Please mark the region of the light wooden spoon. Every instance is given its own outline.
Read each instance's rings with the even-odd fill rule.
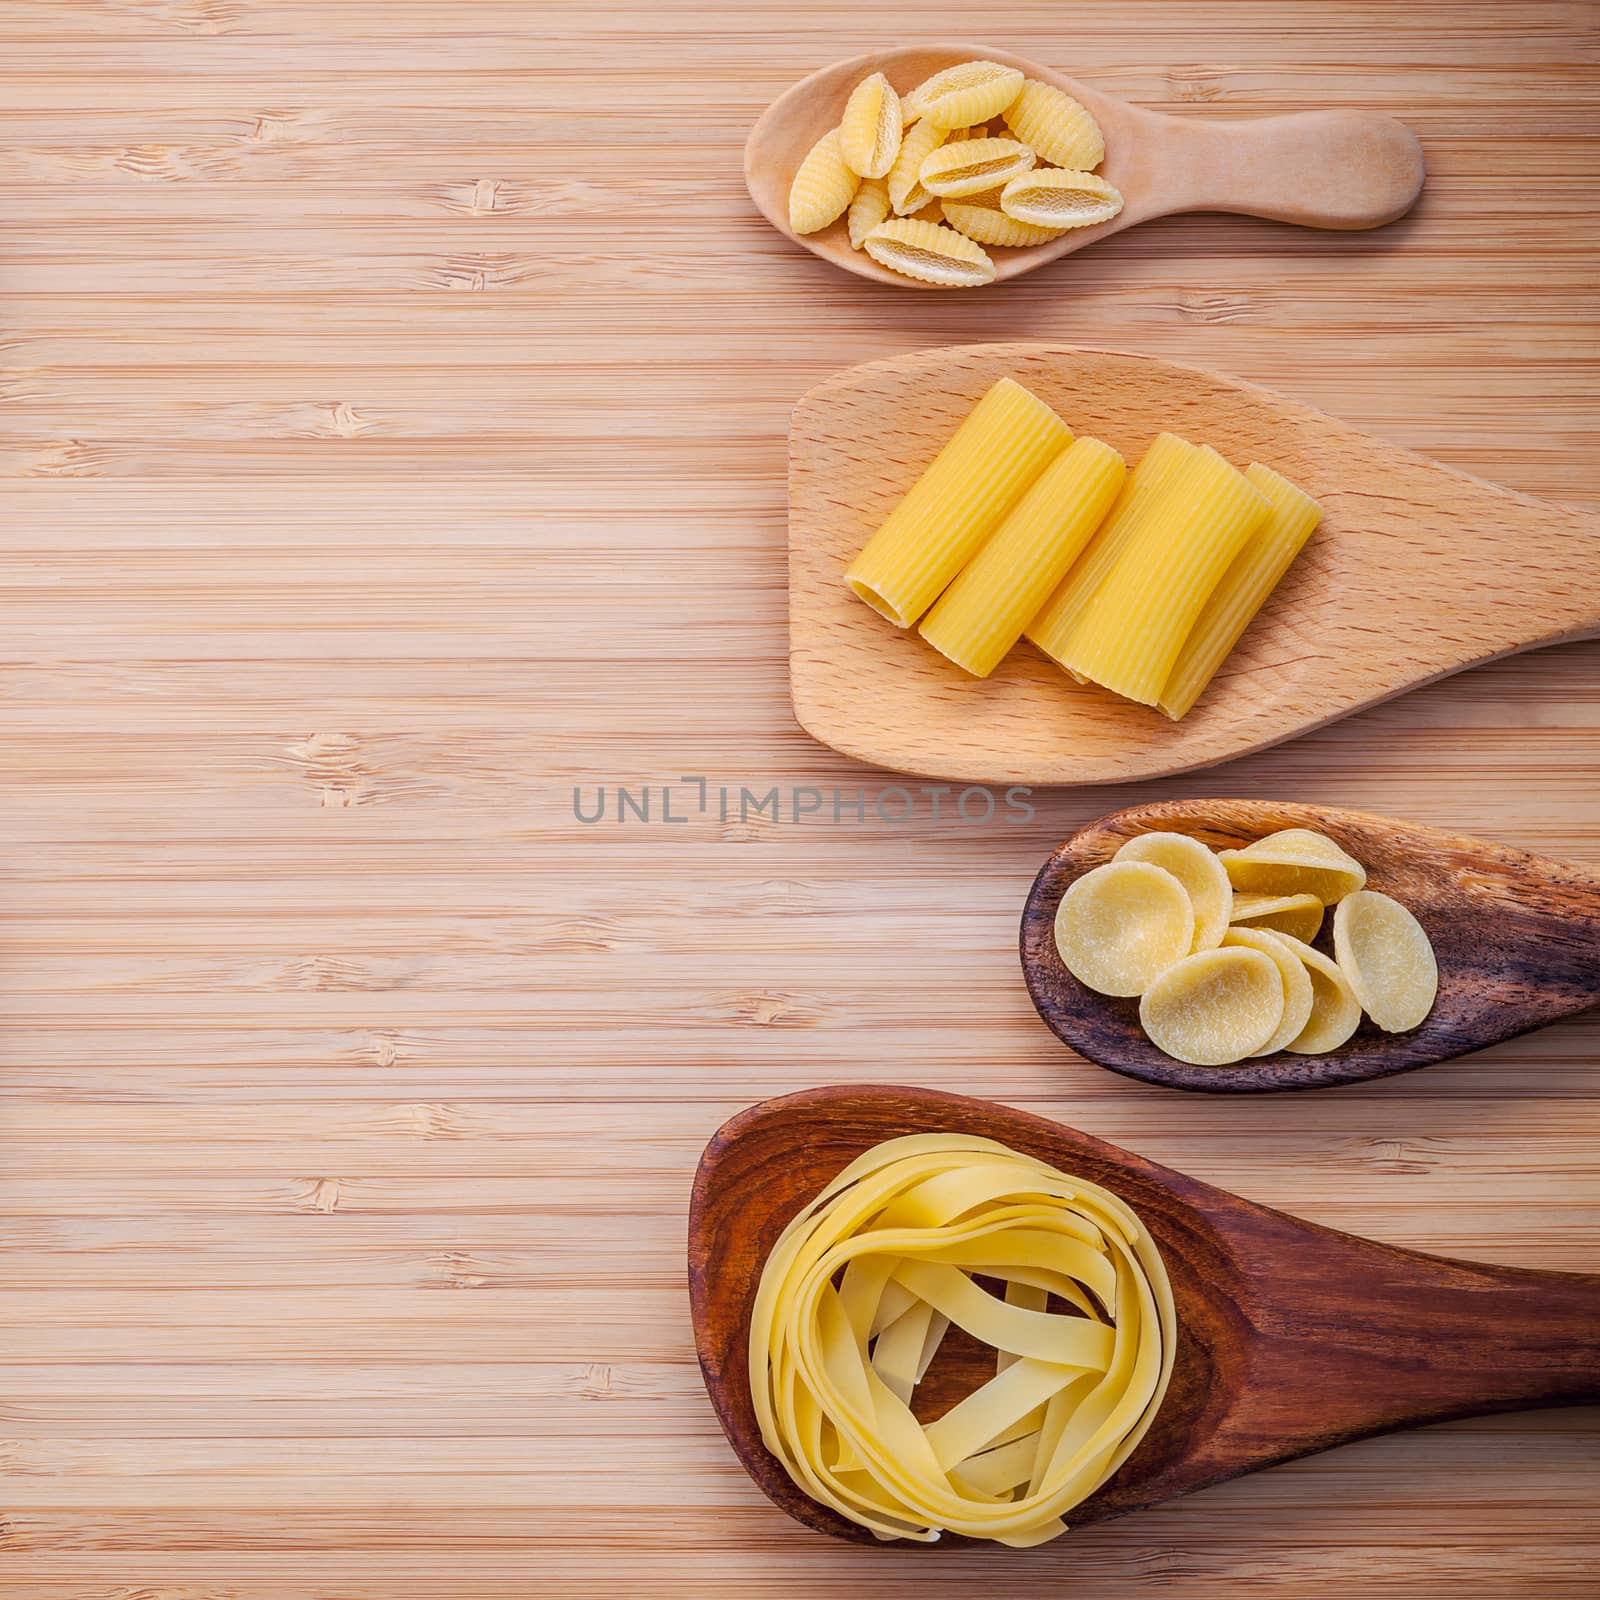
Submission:
[[[1023,908],[1020,942],[1022,967],[1032,1000],[1049,1027],[1079,1054],[1118,1073],[1162,1086],[1210,1092],[1252,1092],[1310,1088],[1380,1078],[1463,1055],[1600,1003],[1600,879],[1571,866],[1500,845],[1387,818],[1337,808],[1248,800],[1203,799],[1140,806],[1114,813],[1078,831],[1043,866]],[[1236,848],[1284,828],[1308,828],[1330,835],[1369,870],[1369,887],[1391,895],[1415,913],[1434,945],[1439,971],[1439,996],[1430,1016],[1412,1033],[1386,1034],[1366,1020],[1347,1043],[1325,1056],[1300,1056],[1284,1052],[1223,1067],[1195,1066],[1172,1059],[1150,1044],[1138,1022],[1138,1004],[1091,992],[1067,971],[1055,946],[1054,918],[1062,897],[1075,878],[1110,859],[1129,838],[1160,829],[1192,835],[1214,849]],[[1317,943],[1331,956],[1329,912]]]
[[[1272,392],[1220,374],[1144,357],[1064,345],[1005,343],[931,350],[854,367],[810,390],[795,407],[789,440],[790,676],[795,715],[811,735],[846,754],[902,771],[975,783],[1086,784],[1149,778],[1206,767],[1288,739],[1417,686],[1497,656],[1600,633],[1600,521],[1448,469]],[[1082,686],[1024,641],[988,680],[972,679],[909,630],[899,630],[851,594],[842,581],[845,568],[995,380],[1009,374],[1050,403],[1075,430],[1105,439],[1133,462],[1162,429],[1211,445],[1240,467],[1257,460],[1285,474],[1323,504],[1324,522],[1191,713],[1179,723],[1093,687]]]
[[[850,246],[843,220],[814,235],[795,235],[788,223],[788,196],[795,172],[818,138],[838,123],[852,87],[880,70],[902,94],[944,67],[974,59],[993,60],[1065,90],[1091,111],[1105,135],[1107,154],[1099,171],[1125,198],[1122,213],[1106,223],[1074,230],[1037,247],[993,252],[998,279],[1006,280],[1151,218],[1187,211],[1231,212],[1326,229],[1367,229],[1393,221],[1414,206],[1424,179],[1423,154],[1411,130],[1388,116],[1368,111],[1315,111],[1241,121],[1165,116],[1107,95],[1014,54],[985,45],[940,43],[868,53],[816,72],[785,92],[759,119],[746,142],[745,167],[748,188],[759,209],[780,232],[845,270],[902,287],[934,288],[889,270]]]
[[[1131,1512],[1258,1469],[1371,1435],[1448,1418],[1600,1400],[1600,1276],[1531,1270],[1444,1259],[1352,1237],[1238,1198],[1066,1127],[989,1102],[901,1087],[831,1087],[757,1104],[729,1121],[708,1144],[695,1179],[689,1223],[689,1280],[697,1350],[708,1391],[737,1456],[765,1494],[796,1520],[837,1537],[875,1544],[870,1534],[807,1497],[765,1447],[752,1409],[747,1351],[750,1309],[766,1256],[786,1222],[853,1158],[885,1139],[911,1133],[950,1132],[987,1136],[1113,1190],[1134,1208],[1154,1238],[1171,1278],[1180,1328],[1173,1382],[1150,1432],[1109,1484],[1066,1516],[1072,1527]],[[952,1338],[916,1394],[919,1415],[935,1417],[995,1372],[993,1352]],[[899,1542],[887,1548],[938,1551],[970,1543],[949,1534],[933,1545]]]

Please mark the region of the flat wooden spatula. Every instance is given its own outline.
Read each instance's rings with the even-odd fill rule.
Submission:
[[[903,1087],[827,1087],[764,1102],[734,1117],[714,1136],[701,1159],[691,1199],[688,1263],[696,1346],[709,1394],[739,1459],[769,1498],[798,1521],[838,1537],[873,1543],[872,1535],[804,1495],[762,1443],[751,1404],[747,1349],[750,1307],[767,1253],[788,1220],[854,1157],[885,1140],[909,1133],[953,1132],[986,1136],[1113,1190],[1135,1209],[1155,1240],[1172,1279],[1180,1331],[1173,1382],[1150,1433],[1109,1484],[1066,1517],[1075,1526],[1141,1509],[1223,1480],[1369,1435],[1460,1416],[1600,1400],[1600,1276],[1540,1271],[1443,1259],[1352,1237],[1238,1198],[1061,1125],[985,1101]],[[940,1358],[917,1393],[935,1416],[994,1373],[994,1354],[971,1344],[964,1360]],[[968,1542],[948,1535],[936,1544],[899,1547],[935,1551]]]
[[[1221,374],[1144,357],[1065,345],[1006,343],[931,350],[851,368],[806,393],[793,412],[790,455],[790,676],[795,715],[813,736],[846,754],[911,773],[980,783],[1087,784],[1150,778],[1206,767],[1298,735],[1442,676],[1497,656],[1600,633],[1600,521],[1454,471],[1267,390]],[[1024,640],[988,679],[971,678],[910,630],[899,629],[857,599],[843,583],[843,571],[993,383],[1012,376],[1054,407],[1075,431],[1107,440],[1132,463],[1163,429],[1215,448],[1241,469],[1256,460],[1292,479],[1324,506],[1324,521],[1193,710],[1181,721],[1078,682]]]

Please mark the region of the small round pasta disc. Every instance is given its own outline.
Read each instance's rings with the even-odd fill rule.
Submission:
[[[1335,957],[1359,1002],[1378,1027],[1390,1033],[1406,1032],[1420,1025],[1432,1010],[1438,991],[1437,960],[1426,932],[1408,908],[1383,893],[1363,890],[1347,896],[1336,908],[1333,931]]]
[[[1025,80],[1021,71],[992,61],[976,60],[949,67],[924,80],[903,98],[903,115],[910,119],[922,118],[938,127],[951,128],[982,124],[1003,112],[1019,96]]]
[[[1323,903],[1317,896],[1309,894],[1270,896],[1234,892],[1231,917],[1232,924],[1271,930],[1310,945],[1320,929],[1324,913]]]
[[[881,264],[907,276],[941,286],[962,287],[985,285],[995,278],[994,263],[981,246],[943,224],[906,217],[885,221],[869,231],[863,241],[866,253]]]
[[[1234,1063],[1261,1051],[1278,1031],[1285,1010],[1285,987],[1276,961],[1257,949],[1235,948],[1208,949],[1188,956],[1159,975],[1145,992],[1140,1005],[1140,1022],[1151,1041],[1168,1056],[1195,1065],[1216,1066]]]
[[[1295,829],[1272,834],[1242,849],[1219,852],[1236,892],[1279,897],[1312,893],[1324,904],[1333,904],[1365,885],[1366,870],[1331,839],[1311,831]]]
[[[1313,1055],[1326,1053],[1338,1048],[1354,1033],[1361,1020],[1361,1007],[1345,975],[1337,965],[1320,951],[1310,946],[1300,946],[1294,952],[1305,965],[1312,985],[1313,1001],[1310,1019],[1300,1034],[1283,1047],[1292,1053]]]
[[[1255,949],[1271,958],[1278,967],[1284,990],[1284,1007],[1282,1020],[1271,1038],[1254,1055],[1268,1055],[1281,1050],[1301,1033],[1310,1019],[1313,1002],[1313,990],[1308,970],[1287,938],[1269,930],[1235,926],[1228,929],[1223,941],[1223,948],[1241,947]]]
[[[1195,915],[1188,895],[1177,878],[1162,868],[1147,862],[1114,861],[1095,868],[1074,881],[1061,900],[1055,919],[1056,946],[1066,968],[1087,987],[1099,993],[1127,998],[1143,993],[1161,972],[1183,958],[1192,948]]]
[[[1155,831],[1129,839],[1116,853],[1113,860],[1147,860],[1173,874],[1188,893],[1195,915],[1194,950],[1205,950],[1221,945],[1228,927],[1234,894],[1224,866],[1204,843],[1190,836],[1173,832]]]

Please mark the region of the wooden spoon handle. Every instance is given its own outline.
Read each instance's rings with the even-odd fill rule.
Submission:
[[[1353,230],[1380,226],[1405,214],[1419,198],[1424,176],[1423,154],[1415,135],[1401,123],[1380,113],[1342,110],[1308,112],[1244,121],[1162,118],[1162,155],[1148,202],[1151,216],[1174,211],[1210,210],[1237,213],[1325,229]]]

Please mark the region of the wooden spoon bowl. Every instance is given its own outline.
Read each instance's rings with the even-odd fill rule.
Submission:
[[[1025,903],[1019,939],[1023,972],[1034,1004],[1049,1027],[1077,1053],[1120,1074],[1164,1086],[1222,1094],[1321,1087],[1385,1077],[1468,1053],[1600,1003],[1600,879],[1573,867],[1509,847],[1378,816],[1328,807],[1244,800],[1208,799],[1138,806],[1109,815],[1079,830],[1045,862]],[[1138,1021],[1138,1002],[1104,996],[1087,989],[1064,967],[1054,941],[1054,918],[1063,894],[1077,877],[1109,860],[1129,838],[1161,829],[1192,835],[1214,849],[1235,848],[1287,827],[1327,832],[1368,869],[1370,887],[1391,895],[1415,913],[1434,945],[1440,976],[1439,996],[1430,1016],[1412,1033],[1388,1035],[1366,1020],[1347,1043],[1325,1056],[1300,1056],[1284,1052],[1223,1067],[1195,1066],[1167,1057],[1147,1039]],[[1329,912],[1318,944],[1328,952]]]
[[[1486,659],[1600,632],[1600,522],[1456,472],[1269,391],[1220,374],[1135,355],[1052,344],[1004,343],[931,350],[851,368],[807,392],[793,412],[790,448],[790,677],[795,716],[814,737],[846,754],[910,773],[977,783],[1084,784],[1146,779],[1201,768],[1264,748]],[[1074,429],[1106,440],[1133,462],[1162,429],[1214,447],[1239,467],[1258,460],[1295,481],[1324,506],[1324,521],[1192,712],[1179,723],[1092,686],[1082,686],[1024,641],[987,680],[973,679],[919,638],[882,618],[845,588],[842,572],[991,385],[1011,375],[1053,406]]]
[[[695,1178],[689,1224],[689,1279],[697,1350],[708,1391],[735,1453],[763,1491],[796,1520],[834,1536],[872,1544],[872,1535],[806,1496],[763,1445],[751,1403],[747,1348],[751,1306],[765,1259],[784,1224],[851,1160],[882,1140],[910,1133],[953,1132],[987,1136],[1113,1190],[1134,1208],[1156,1241],[1171,1277],[1180,1328],[1173,1382],[1152,1429],[1112,1480],[1066,1517],[1073,1527],[1141,1509],[1239,1475],[1370,1435],[1453,1417],[1600,1400],[1600,1277],[1447,1260],[1355,1238],[1238,1198],[1069,1128],[989,1102],[901,1087],[829,1087],[762,1103],[733,1118],[710,1140]],[[993,1373],[993,1354],[972,1346],[968,1363],[937,1364],[918,1391],[918,1408],[935,1417]],[[971,1542],[948,1535],[912,1549],[936,1552]]]
[[[752,129],[745,148],[746,183],[758,208],[780,232],[847,271],[901,287],[934,288],[888,269],[851,247],[843,220],[813,235],[795,235],[788,224],[788,195],[795,173],[818,138],[838,124],[850,91],[863,78],[881,70],[902,94],[944,67],[975,59],[993,60],[1063,89],[1090,110],[1105,134],[1107,153],[1099,172],[1125,197],[1122,213],[1104,224],[1076,229],[1038,247],[994,252],[998,280],[1013,278],[1140,222],[1188,210],[1232,212],[1315,227],[1348,230],[1376,227],[1402,216],[1417,201],[1424,175],[1422,152],[1414,135],[1402,124],[1375,111],[1318,111],[1240,121],[1170,117],[1121,101],[1014,54],[981,44],[941,43],[873,52],[827,67],[796,84],[769,107]]]

